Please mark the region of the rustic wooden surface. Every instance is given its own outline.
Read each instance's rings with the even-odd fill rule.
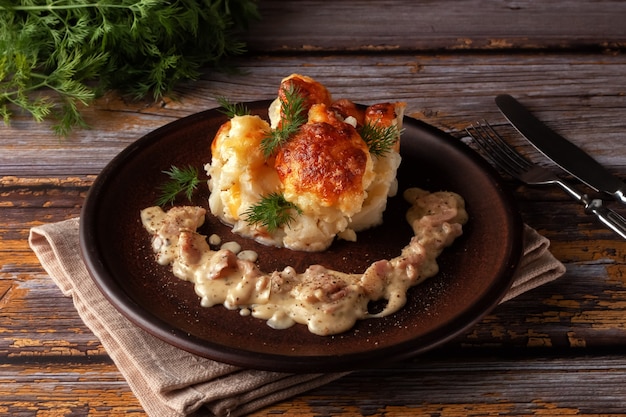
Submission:
[[[101,169],[122,149],[146,133],[173,120],[214,106],[216,94],[243,101],[272,98],[281,78],[294,72],[310,75],[327,85],[335,97],[348,97],[361,102],[402,99],[408,103],[408,114],[461,138],[466,125],[483,118],[500,127],[526,154],[552,167],[509,129],[492,100],[497,93],[508,92],[523,101],[542,119],[590,153],[622,179],[626,178],[626,24],[626,3],[618,1],[582,1],[550,2],[473,0],[465,2],[261,1],[262,21],[252,26],[248,36],[251,53],[237,61],[243,75],[207,74],[202,80],[179,87],[177,97],[159,103],[129,102],[111,93],[84,111],[91,129],[77,131],[65,141],[51,135],[48,124],[36,124],[24,115],[16,118],[10,127],[0,127],[0,415],[31,416],[77,416],[146,415],[96,337],[85,327],[72,305],[47,276],[26,243],[31,226],[78,216],[86,193]],[[584,214],[580,206],[557,189],[524,187],[510,180],[524,220],[551,240],[553,253],[568,267],[564,277],[501,305],[468,332],[434,352],[397,364],[358,372],[323,387],[259,411],[254,416],[275,415],[296,416],[417,416],[587,416],[626,415],[626,243]],[[626,215],[626,207],[610,206]]]

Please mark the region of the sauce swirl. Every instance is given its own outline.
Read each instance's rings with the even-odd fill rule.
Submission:
[[[206,213],[205,208],[186,206],[173,208],[166,212],[159,207],[150,207],[141,211],[142,225],[152,236],[152,248],[160,265],[171,265],[174,276],[192,283],[203,307],[223,306],[266,321],[269,326],[276,329],[285,329],[297,323],[306,325],[310,332],[322,336],[337,334],[351,329],[357,320],[385,317],[401,309],[406,303],[408,289],[437,274],[439,267],[436,260],[440,253],[462,234],[462,226],[468,219],[464,201],[458,194],[444,191],[430,193],[418,188],[405,190],[404,198],[412,205],[405,216],[415,235],[396,258],[376,261],[361,274],[350,274],[330,269],[320,265],[311,265],[302,274],[288,266],[281,271],[263,272],[257,267],[251,254],[227,243],[216,250],[211,249],[206,237],[195,231],[203,224]],[[368,306],[371,301],[387,300],[385,307],[379,313],[369,313]]]

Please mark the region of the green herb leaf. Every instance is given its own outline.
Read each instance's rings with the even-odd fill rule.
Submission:
[[[302,214],[302,211],[293,203],[286,200],[282,194],[276,193],[272,193],[264,197],[256,204],[250,207],[244,214],[247,222],[253,225],[261,225],[267,228],[268,231],[271,232],[292,221],[294,211],[298,214]]]
[[[189,166],[181,169],[173,165],[169,171],[161,171],[171,179],[164,183],[158,188],[161,194],[157,200],[156,205],[163,206],[169,204],[173,204],[179,194],[183,193],[188,200],[191,201],[194,192],[200,182],[198,175],[198,171],[195,167]]]
[[[399,138],[402,132],[398,129],[396,125],[384,126],[379,125],[376,123],[367,122],[359,129],[359,133],[369,148],[370,154],[378,156],[383,156],[392,149]]]
[[[305,98],[297,87],[291,85],[287,88],[283,89],[285,100],[281,100],[281,111],[283,118],[281,125],[270,132],[268,136],[261,141],[261,147],[266,159],[270,157],[275,153],[277,149],[289,140],[307,120],[307,115],[305,109]]]
[[[50,0],[42,1],[20,0],[0,0],[0,116],[8,125],[16,109],[30,113],[37,122],[49,118],[59,120],[54,131],[65,136],[75,127],[85,125],[80,110],[107,90],[117,90],[138,98],[153,97],[156,101],[169,94],[179,82],[197,79],[205,68],[221,69],[227,58],[245,53],[245,44],[237,39],[237,32],[247,28],[248,23],[260,18],[255,0],[177,0],[169,1],[147,0]]]
[[[215,98],[223,110],[221,111],[230,118],[237,116],[242,116],[251,114],[250,110],[242,103],[233,103],[224,97],[220,96]]]

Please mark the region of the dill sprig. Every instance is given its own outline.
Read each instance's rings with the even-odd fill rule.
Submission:
[[[245,104],[241,103],[234,103],[230,101],[226,98],[222,96],[218,96],[216,99],[221,108],[221,112],[225,114],[228,118],[232,118],[238,116],[250,115],[251,113]]]
[[[178,195],[183,193],[188,200],[191,201],[194,192],[200,182],[198,175],[198,170],[192,166],[188,166],[182,169],[172,165],[170,170],[161,172],[168,176],[169,180],[163,183],[159,188],[160,195],[156,203],[157,205],[162,206],[169,204],[173,205]]]
[[[305,109],[306,100],[298,87],[291,85],[283,90],[285,99],[281,101],[281,113],[283,117],[281,122],[277,128],[272,130],[261,142],[261,147],[266,159],[270,157],[275,153],[277,149],[289,140],[307,120],[306,107]]]
[[[398,128],[396,125],[384,126],[370,122],[366,122],[359,130],[359,134],[368,146],[371,154],[377,156],[383,156],[392,149],[402,132]]]
[[[293,219],[293,214],[294,210],[298,214],[302,214],[302,210],[293,203],[286,200],[282,194],[278,193],[270,193],[269,195],[263,196],[259,202],[251,207],[243,214],[247,222],[253,225],[260,225],[265,227],[270,233],[284,225],[288,225]]]
[[[169,94],[180,81],[197,79],[206,67],[222,67],[226,58],[245,52],[245,44],[237,39],[237,31],[246,29],[248,22],[259,18],[256,2],[252,0],[179,0],[168,1],[150,0],[49,0],[43,1],[21,0],[0,0],[0,116],[7,125],[17,110],[26,111],[37,121],[51,118],[59,123],[53,128],[57,134],[66,135],[75,127],[86,125],[80,111],[105,91],[117,90],[137,98],[153,97],[156,101]]]

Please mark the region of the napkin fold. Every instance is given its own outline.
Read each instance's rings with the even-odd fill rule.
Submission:
[[[167,344],[134,325],[106,300],[91,278],[81,257],[79,246],[79,218],[64,221],[35,227],[30,230],[29,243],[46,271],[66,296],[70,296],[81,318],[100,341],[128,383],[131,389],[148,415],[158,417],[180,417],[194,415],[225,416],[235,417],[247,414],[266,406],[338,379],[348,373],[308,374],[293,374],[246,369],[203,358]],[[549,251],[549,240],[525,225],[524,238],[524,256],[516,273],[515,281],[503,301],[557,278],[565,272],[564,266]]]

